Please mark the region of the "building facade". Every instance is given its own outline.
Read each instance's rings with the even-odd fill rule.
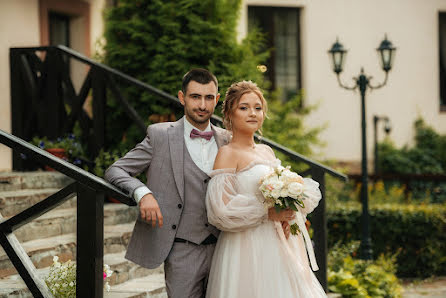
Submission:
[[[266,74],[275,87],[281,88],[285,100],[300,90],[304,91],[304,105],[318,105],[317,109],[307,118],[306,126],[327,126],[320,137],[327,144],[317,155],[324,158],[353,163],[361,161],[361,118],[360,93],[340,89],[327,51],[338,38],[348,51],[341,78],[345,84],[351,85],[363,66],[366,74],[373,77],[371,83],[376,85],[382,82],[384,76],[376,49],[386,35],[397,49],[387,85],[366,95],[366,110],[369,159],[373,160],[373,116],[386,116],[391,120],[392,129],[390,136],[398,146],[411,143],[413,138],[413,122],[419,117],[423,117],[425,121],[440,133],[446,134],[446,0],[280,0],[243,0],[237,37],[241,40],[255,25],[268,33],[268,46],[273,48],[272,55],[266,66]],[[4,66],[0,74],[0,129],[10,131],[10,105],[8,53],[10,47],[45,45],[52,43],[63,43],[88,56],[96,52],[95,46],[103,31],[103,9],[115,1],[97,0],[18,0],[14,1],[0,0],[0,62]],[[10,150],[0,145],[0,169],[11,169]],[[383,123],[378,126],[379,139],[384,138]],[[81,76],[84,70],[73,67]]]
[[[0,72],[0,129],[11,132],[10,76],[9,61],[9,47],[31,47],[63,44],[87,56],[94,54],[103,32],[103,11],[106,5],[111,5],[111,1],[101,0],[8,0],[0,0],[0,64],[2,68]],[[10,170],[12,166],[12,159],[11,150],[7,147],[0,144],[0,170]],[[70,68],[73,77],[79,80],[73,79],[74,87],[78,89],[87,69],[82,66],[73,62]]]

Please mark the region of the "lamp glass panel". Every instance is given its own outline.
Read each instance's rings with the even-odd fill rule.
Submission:
[[[382,63],[382,68],[385,69],[390,69],[391,66],[392,50],[388,49],[385,49],[380,51],[381,55]]]
[[[334,52],[333,55],[333,68],[335,72],[339,70],[340,71],[342,71],[343,66],[343,62],[345,53],[343,52]]]

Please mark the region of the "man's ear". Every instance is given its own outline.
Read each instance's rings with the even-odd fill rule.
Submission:
[[[184,94],[181,89],[179,92],[178,90],[178,99],[179,99],[181,104],[184,106],[185,104],[184,98]]]
[[[220,93],[218,93],[216,97],[215,105],[217,105],[220,97]]]

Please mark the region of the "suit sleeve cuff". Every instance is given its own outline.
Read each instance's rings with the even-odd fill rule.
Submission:
[[[150,189],[145,186],[141,186],[136,189],[133,194],[133,197],[137,203],[138,205],[143,196],[144,197],[147,193],[148,194],[152,193],[152,191],[150,191]]]

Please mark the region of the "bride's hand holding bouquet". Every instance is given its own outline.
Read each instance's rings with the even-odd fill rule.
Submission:
[[[321,198],[321,194],[319,190],[319,184],[312,179],[302,177],[296,173],[290,170],[290,166],[284,167],[280,165],[274,168],[274,171],[261,178],[259,182],[259,189],[263,195],[264,199],[265,208],[274,208],[277,213],[287,210],[292,210],[296,217],[290,221],[290,229],[292,235],[302,234],[309,254],[310,260],[313,270],[317,270],[318,268],[314,255],[312,244],[305,225],[306,218],[306,214],[310,213],[317,205]],[[277,232],[282,239],[284,239],[281,225],[277,222],[275,222]]]

